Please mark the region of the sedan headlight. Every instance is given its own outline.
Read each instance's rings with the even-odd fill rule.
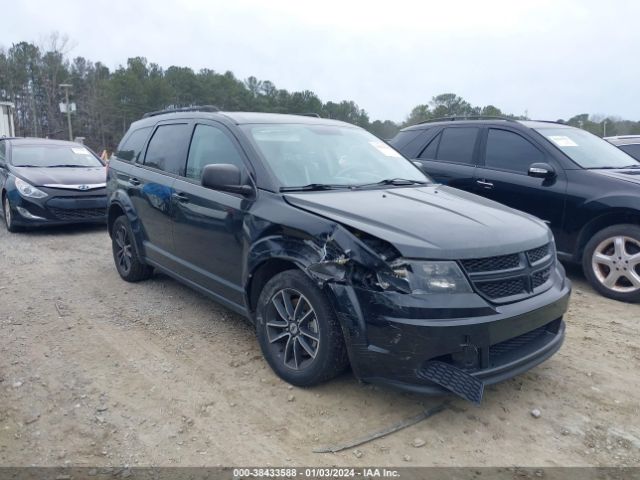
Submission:
[[[452,261],[414,261],[401,259],[394,262],[391,266],[391,272],[377,272],[378,284],[384,290],[392,289],[406,293],[421,294],[448,293],[472,293],[471,286],[457,264]]]
[[[43,198],[47,196],[47,194],[28,183],[24,181],[19,178],[15,178],[15,185],[19,192],[23,197],[34,198]]]

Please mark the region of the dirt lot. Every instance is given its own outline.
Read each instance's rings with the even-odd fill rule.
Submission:
[[[357,437],[412,416],[441,399],[402,394],[358,383],[349,373],[321,387],[307,390],[288,387],[271,372],[262,358],[252,330],[241,318],[165,276],[156,275],[152,280],[133,285],[122,282],[113,268],[107,231],[101,228],[58,229],[11,235],[0,230],[0,465],[209,465],[294,465],[467,466],[640,465],[640,306],[612,302],[594,294],[577,271],[571,271],[574,287],[565,346],[554,358],[529,373],[487,390],[481,408],[454,399],[453,408],[417,425],[358,448],[335,454],[313,454],[312,449]],[[416,438],[425,440],[425,446],[412,446]],[[541,417],[533,418],[531,410],[540,409]]]

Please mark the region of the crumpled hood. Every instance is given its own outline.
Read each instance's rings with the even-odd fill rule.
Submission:
[[[104,184],[106,181],[106,167],[101,166],[99,167],[66,167],[46,168],[24,167],[11,167],[15,174],[33,185],[38,187],[50,185],[83,185]]]
[[[413,188],[397,188],[366,190],[306,192],[285,194],[285,200],[292,205],[362,231],[393,244],[405,258],[453,259],[476,258],[514,253],[538,247],[550,241],[552,237],[549,229],[543,222],[531,216],[478,196],[446,186],[435,185]]]

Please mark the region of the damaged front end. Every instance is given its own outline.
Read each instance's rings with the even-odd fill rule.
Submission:
[[[570,286],[559,263],[553,257],[544,289],[518,301],[502,303],[489,300],[478,291],[463,262],[452,260],[424,260],[406,259],[390,244],[362,232],[338,225],[319,242],[311,242],[317,259],[306,266],[305,270],[329,296],[340,320],[348,347],[352,368],[356,376],[362,380],[420,393],[437,394],[452,392],[474,403],[480,403],[485,385],[499,382],[530,369],[553,355],[561,347],[564,337],[564,325],[562,317],[567,308]]]

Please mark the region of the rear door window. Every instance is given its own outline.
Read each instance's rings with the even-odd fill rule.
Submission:
[[[184,170],[192,125],[185,123],[183,124],[166,124],[158,126],[151,139],[147,148],[144,165],[153,168],[175,175],[184,175]]]
[[[138,162],[140,159],[140,155],[152,127],[144,127],[146,128],[141,128],[134,131],[119,145],[118,150],[114,153],[119,160]]]
[[[510,131],[499,129],[490,129],[488,133],[486,149],[485,162],[486,167],[526,174],[531,164],[544,161],[544,154],[530,142],[520,135]]]
[[[442,161],[452,162],[466,164],[474,164],[474,150],[479,131],[478,127],[454,127],[447,128],[440,134],[440,138],[435,159]]]

